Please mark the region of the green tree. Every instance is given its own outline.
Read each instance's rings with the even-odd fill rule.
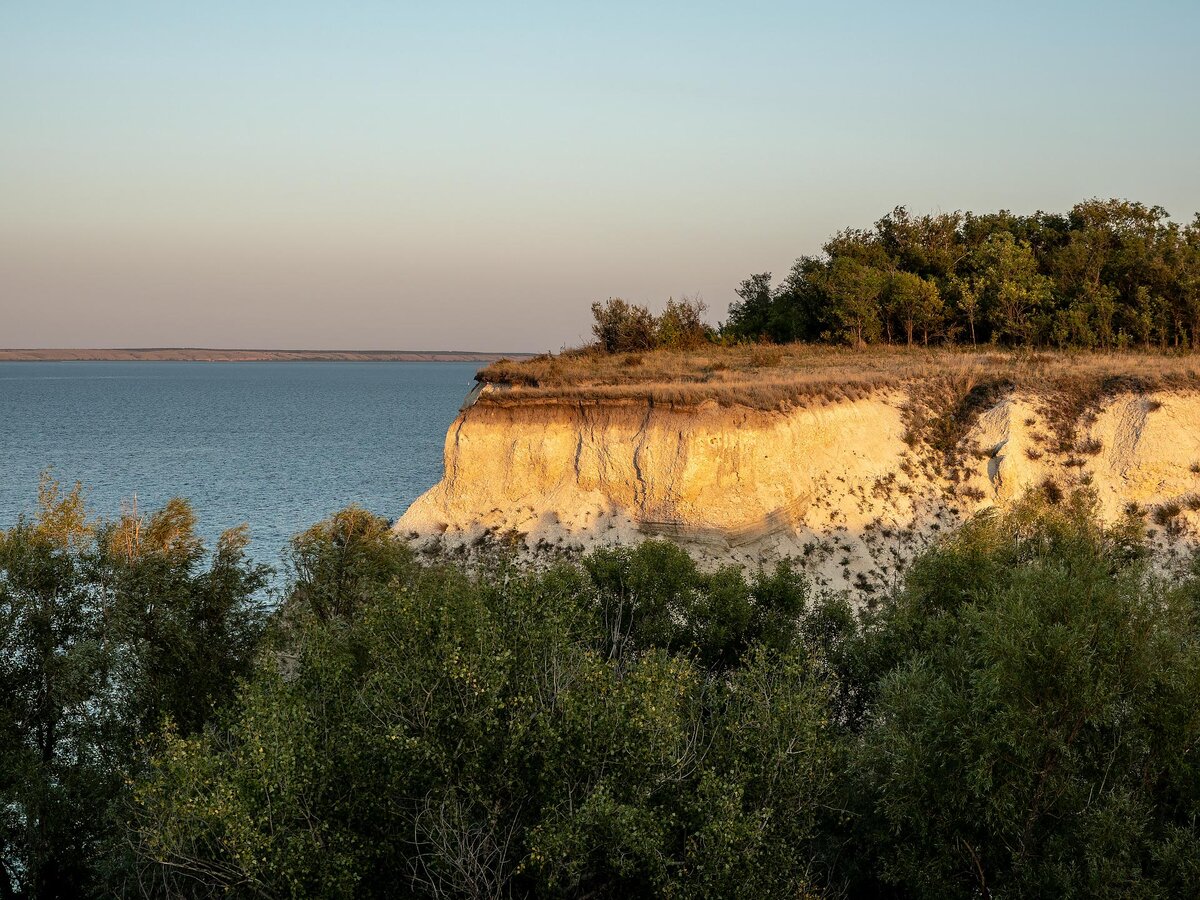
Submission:
[[[769,330],[777,342],[820,340],[822,334],[832,327],[827,299],[819,284],[819,273],[823,271],[825,265],[817,256],[803,256],[796,260],[777,292],[772,306]]]
[[[90,545],[94,529],[87,518],[80,485],[66,492],[46,476],[39,486],[37,515],[0,535],[0,699],[4,704],[3,771],[0,775],[0,894],[36,898],[65,897],[92,888],[90,866],[97,856],[108,801],[120,789],[117,769],[90,751],[120,726],[114,709],[95,702],[105,695],[105,674],[110,664],[101,617],[89,590],[82,555]]]
[[[866,635],[879,675],[862,747],[862,777],[870,784],[879,821],[880,873],[907,896],[1169,897],[1191,893],[1200,865],[1200,774],[1193,751],[1200,734],[1194,699],[1200,687],[1200,622],[1194,581],[1181,589],[1157,580],[1145,567],[1138,530],[1127,525],[1109,531],[1097,525],[1090,499],[1080,495],[1058,508],[1032,498],[1005,516],[985,516],[917,564],[899,598]]]
[[[687,654],[707,670],[735,668],[755,645],[782,654],[793,649],[798,639],[798,628],[808,604],[808,586],[786,565],[745,580],[740,570],[729,566],[707,574],[700,571],[685,551],[666,541],[647,541],[635,548],[598,549],[583,561],[597,595],[596,610],[605,639],[605,653],[616,655],[653,648]]]
[[[412,552],[392,532],[387,520],[355,505],[351,505],[301,533],[291,541],[288,562],[292,581],[284,612],[314,616],[323,621],[351,618],[379,592],[395,580],[407,577],[415,563]]]
[[[963,217],[958,212],[914,217],[902,205],[875,223],[875,229],[878,242],[899,271],[907,272],[931,280],[946,279],[953,273],[964,252],[959,231]]]
[[[245,535],[238,529],[223,536],[209,568],[201,568],[204,554],[189,506],[177,499],[146,520],[131,510],[114,523],[89,518],[80,485],[66,491],[47,474],[40,483],[37,512],[0,535],[0,845],[0,896],[39,898],[101,895],[106,872],[113,867],[115,818],[125,793],[125,779],[140,767],[143,751],[163,721],[173,721],[186,734],[198,729],[217,704],[231,697],[239,674],[247,672],[264,619],[253,595],[265,585],[265,571],[244,558]]]
[[[1018,242],[1008,232],[1001,232],[988,238],[975,254],[973,262],[980,273],[979,282],[993,340],[1015,344],[1030,343],[1035,339],[1034,318],[1051,300],[1051,281],[1039,272],[1036,260],[1028,243]]]
[[[830,301],[834,320],[841,336],[855,346],[877,342],[882,332],[882,324],[880,300],[886,285],[886,275],[876,268],[859,263],[846,256],[836,256],[820,277],[820,283]]]
[[[916,216],[901,206],[877,221],[872,229],[843,229],[824,243],[821,255],[798,258],[784,282],[773,291],[769,277],[755,276],[742,284],[725,333],[743,339],[871,342],[881,336],[889,342],[906,327],[903,286],[897,294],[890,287],[898,276],[914,276],[932,284],[950,307],[948,320],[930,322],[930,336],[947,341],[970,334],[972,345],[989,340],[1017,347],[1050,343],[1063,347],[1115,347],[1137,342],[1150,346],[1200,349],[1200,291],[1196,271],[1200,225],[1171,222],[1163,208],[1130,201],[1092,199],[1076,205],[1068,214],[957,213]],[[885,278],[889,287],[877,298],[873,285],[852,284],[863,268]],[[872,336],[874,318],[879,320],[878,335]]]
[[[735,337],[752,340],[757,340],[765,336],[770,336],[774,299],[771,283],[771,272],[753,275],[741,282],[735,292],[739,299],[729,306],[729,319],[726,325],[727,331]]]
[[[146,517],[131,506],[115,520],[97,523],[94,545],[85,556],[89,586],[103,605],[107,628],[106,638],[113,653],[112,686],[121,692],[129,749],[168,720],[180,732],[190,734],[211,718],[214,706],[233,695],[241,679],[247,677],[265,624],[265,605],[257,598],[268,585],[269,569],[251,562],[245,554],[250,539],[245,525],[221,533],[211,558],[196,530],[197,519],[188,501],[175,497]]]
[[[910,272],[897,272],[889,278],[887,289],[889,307],[898,315],[904,328],[907,346],[912,346],[915,329],[920,328],[923,333],[923,342],[928,344],[928,334],[931,328],[936,329],[941,320],[943,306],[941,296],[935,283]]]
[[[976,326],[980,316],[980,302],[982,287],[978,279],[951,277],[951,284],[955,297],[955,306],[960,315],[966,320],[967,330],[973,347],[977,346],[977,339]]]

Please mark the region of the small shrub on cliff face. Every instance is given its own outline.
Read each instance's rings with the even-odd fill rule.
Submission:
[[[959,493],[964,498],[975,503],[980,503],[985,499],[986,493],[980,488],[972,484],[961,489]]]
[[[1155,523],[1165,527],[1170,525],[1181,513],[1183,509],[1183,504],[1178,500],[1169,500],[1158,505],[1154,510],[1152,514],[1152,518]]]
[[[1040,491],[1046,502],[1052,505],[1058,505],[1063,501],[1065,494],[1062,488],[1054,478],[1047,476],[1039,486]]]

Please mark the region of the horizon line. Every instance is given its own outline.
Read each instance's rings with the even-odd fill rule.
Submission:
[[[419,360],[467,361],[533,357],[536,353],[524,351],[493,351],[457,349],[402,350],[384,349],[313,349],[186,347],[25,347],[21,348],[0,348],[0,361],[157,361],[188,360],[198,358],[202,362],[207,357],[226,357],[238,360],[303,358],[332,360],[361,358],[371,360]]]

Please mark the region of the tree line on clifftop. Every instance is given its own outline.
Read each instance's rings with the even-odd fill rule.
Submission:
[[[418,557],[381,519],[353,506],[299,535],[290,546],[287,587],[269,606],[262,601],[267,572],[246,557],[244,531],[228,531],[208,554],[184,500],[146,516],[130,508],[113,522],[91,518],[80,493],[44,480],[37,511],[0,534],[0,897],[827,898],[1193,897],[1200,872],[1200,572],[1168,581],[1150,566],[1141,519],[1102,527],[1087,494],[1035,493],[1005,514],[986,514],[922,555],[889,592],[856,613],[843,596],[816,594],[793,568],[701,571],[680,548],[655,541],[533,571],[498,550],[472,567]]]
[[[916,216],[899,206],[868,229],[847,228],[828,239],[819,255],[800,256],[782,281],[774,284],[771,273],[754,274],[741,283],[720,329],[705,328],[700,317],[705,307],[694,300],[672,301],[664,314],[673,324],[665,328],[643,307],[616,300],[593,305],[597,343],[611,353],[667,347],[692,348],[707,340],[868,344],[941,344],[1100,349],[1151,348],[1200,349],[1200,212],[1186,226],[1170,220],[1164,208],[1115,199],[1082,201],[1066,213],[944,213]]]

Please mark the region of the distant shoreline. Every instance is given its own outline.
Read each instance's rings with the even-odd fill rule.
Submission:
[[[452,350],[445,351],[347,350],[276,350],[254,349],[168,348],[47,349],[0,349],[0,361],[164,361],[241,362],[322,361],[423,362],[491,362],[502,358],[523,359],[533,357],[532,353],[506,353]]]

